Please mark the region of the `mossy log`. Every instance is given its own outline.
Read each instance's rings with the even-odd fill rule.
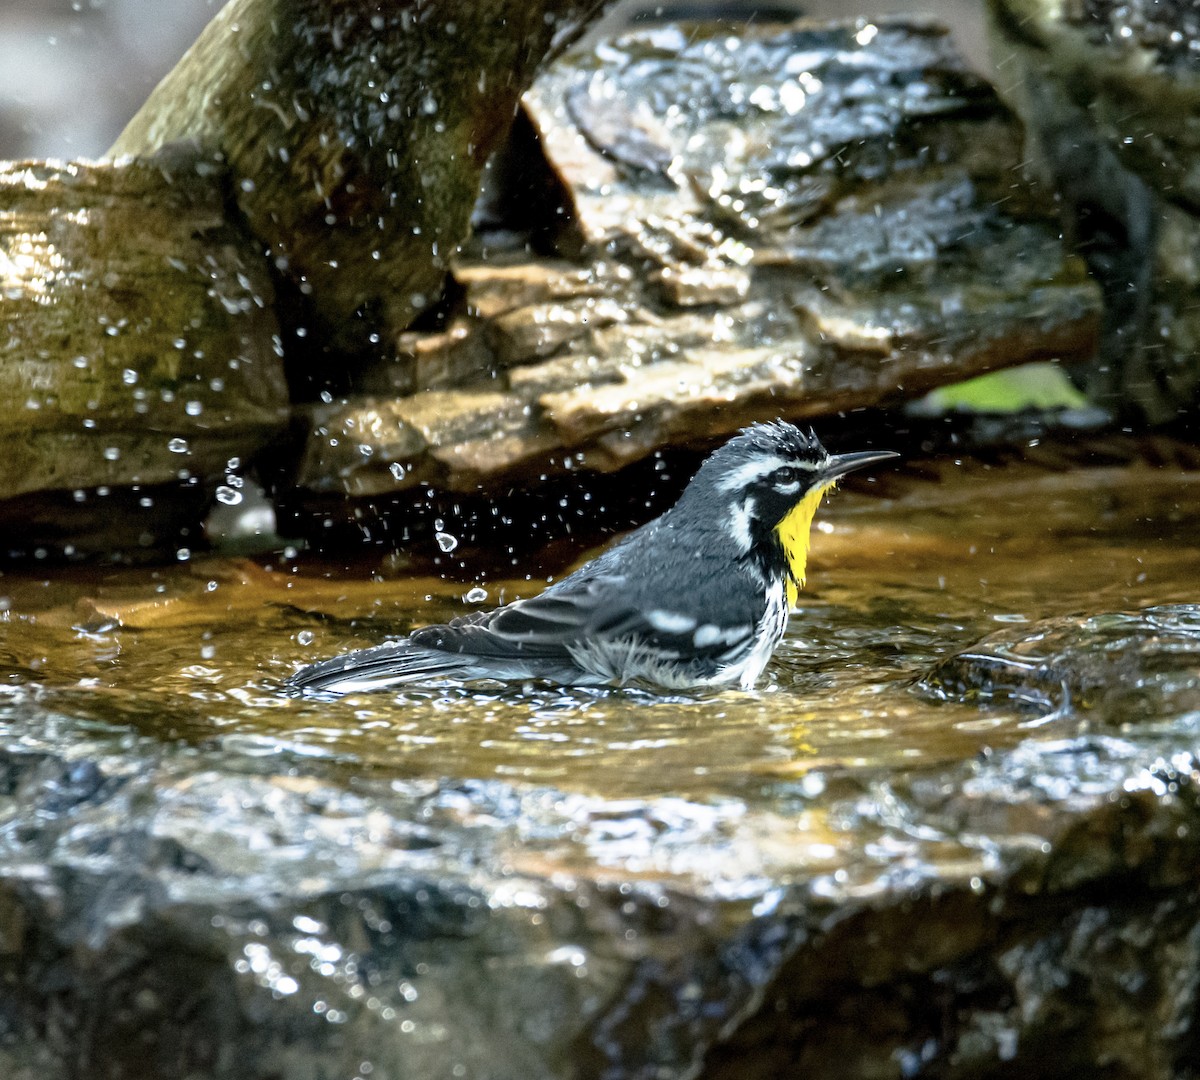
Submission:
[[[180,523],[163,502],[183,498],[199,521],[207,490],[279,432],[287,421],[287,399],[271,281],[256,245],[227,223],[220,186],[191,168],[179,174],[142,164],[106,165],[0,164],[0,452],[0,520],[13,524],[0,547],[17,554],[36,550],[40,539],[81,534],[73,548],[83,554],[92,525],[111,516],[110,489],[143,488],[139,499],[121,499],[125,527],[114,532],[108,520],[102,544],[155,549],[175,536]],[[18,530],[16,522],[47,513],[56,523]],[[29,497],[48,492],[58,511]]]
[[[360,353],[390,339],[438,298],[451,255],[466,235],[484,164],[510,126],[520,99],[543,56],[567,43],[603,5],[604,0],[403,0],[382,5],[364,0],[231,0],[142,107],[110,150],[111,155],[149,156],[181,142],[223,157],[232,175],[231,195],[252,233],[266,243],[276,266],[304,297],[298,316],[306,337],[343,352]]]
[[[289,413],[283,358],[303,358],[302,338],[339,352],[336,373],[351,353],[393,336],[440,293],[447,257],[466,233],[483,163],[505,133],[537,63],[581,28],[603,0],[484,0],[480,3],[363,3],[346,0],[231,0],[138,113],[102,164],[0,164],[0,388],[0,443],[9,464],[0,480],[0,550],[12,555],[164,553],[197,538],[212,490],[283,430]]]

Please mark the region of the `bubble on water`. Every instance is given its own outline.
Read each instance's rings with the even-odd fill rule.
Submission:
[[[438,531],[435,536],[438,545],[443,552],[449,553],[455,550],[458,545],[458,538],[448,533],[442,531]]]
[[[243,496],[241,492],[227,485],[221,485],[217,487],[215,494],[217,501],[222,504],[232,506],[240,504],[243,500]]]
[[[178,454],[184,454],[189,452],[189,445],[187,440],[180,437],[170,439],[167,445],[170,452]]]
[[[296,636],[297,643],[303,646],[311,645],[315,639],[315,633],[310,630],[302,630]]]
[[[488,596],[487,590],[481,587],[477,586],[469,591],[465,596],[465,601],[469,603],[481,603],[487,600]]]

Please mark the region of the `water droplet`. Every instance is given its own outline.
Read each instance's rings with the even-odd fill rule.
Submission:
[[[109,461],[116,461],[120,459],[121,455],[121,451],[119,447],[107,447],[103,452],[104,458]]]
[[[185,406],[185,412],[190,416],[200,416],[203,412],[203,404],[195,400],[189,400]]]
[[[458,539],[454,536],[446,532],[438,531],[435,535],[438,545],[443,552],[449,553],[455,550],[458,545]]]
[[[313,631],[309,630],[302,630],[295,636],[299,645],[306,646],[312,644],[315,639],[315,635]]]
[[[191,554],[190,549],[183,547],[176,551],[176,557],[178,561],[185,562],[190,560]]]
[[[169,452],[179,454],[185,454],[189,452],[189,445],[187,440],[179,437],[170,439],[167,445]]]
[[[139,376],[137,370],[127,368],[122,371],[122,380],[125,385],[134,385],[138,382]]]
[[[477,586],[469,591],[464,598],[467,603],[481,603],[487,600],[488,596],[487,590],[481,587]]]
[[[394,479],[398,481],[403,479],[406,472],[405,468],[402,464],[393,462],[389,467],[389,470]]]
[[[243,501],[243,497],[242,493],[227,485],[221,485],[217,487],[215,494],[217,501],[225,505],[233,506],[239,504]]]

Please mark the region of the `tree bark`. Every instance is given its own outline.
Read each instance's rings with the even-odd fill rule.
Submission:
[[[605,5],[602,0],[412,0],[382,4],[360,0],[231,0],[152,95],[111,148],[111,155],[152,155],[180,141],[193,145],[199,156],[222,155],[232,174],[232,199],[279,269],[301,294],[299,329],[338,351],[364,352],[386,343],[440,296],[449,257],[466,234],[485,162],[506,132],[540,61],[570,40]]]

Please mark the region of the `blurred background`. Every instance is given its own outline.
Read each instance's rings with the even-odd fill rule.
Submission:
[[[172,67],[225,0],[0,0],[0,159],[39,158],[93,158],[102,155],[159,79]],[[628,0],[615,6],[599,28],[604,31],[662,10],[693,16],[715,10],[750,17],[776,17],[786,11],[828,18],[901,12],[931,14],[954,28],[960,49],[979,69],[987,69],[987,53],[982,30],[983,0],[780,0],[696,0],[671,4]]]

